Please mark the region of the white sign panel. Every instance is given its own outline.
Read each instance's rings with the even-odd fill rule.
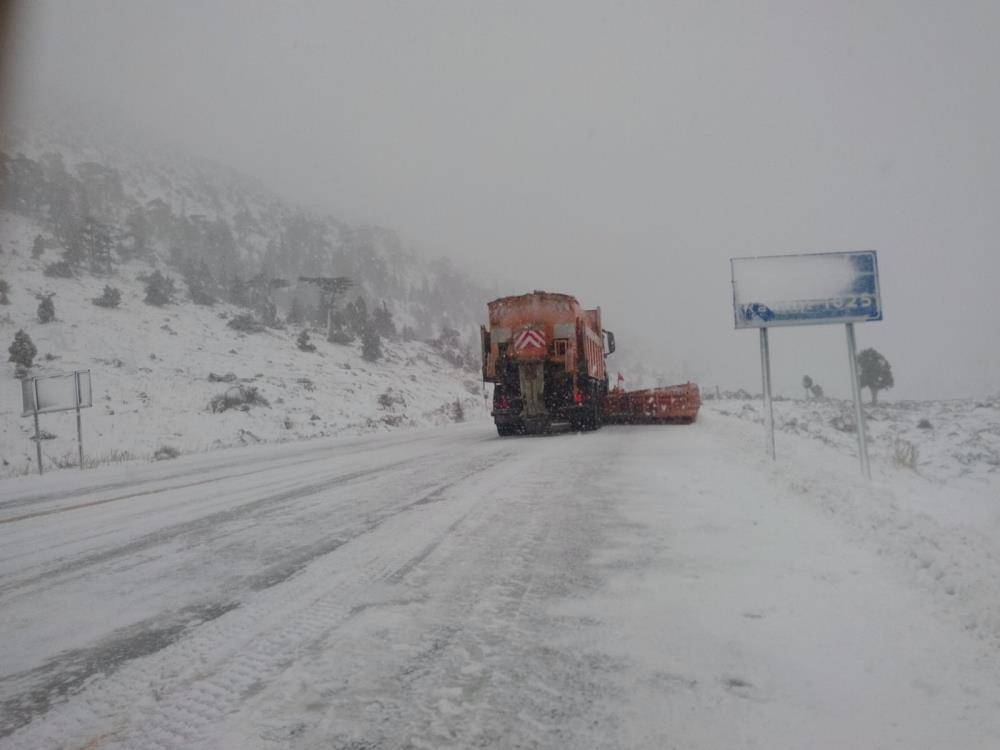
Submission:
[[[37,413],[43,413],[70,410],[92,406],[92,394],[90,370],[35,378],[22,379],[23,416],[29,416],[35,413],[37,395]]]
[[[879,289],[876,251],[865,251],[737,258],[731,260],[735,325],[737,329],[782,326],[864,322],[882,320],[882,311]]]

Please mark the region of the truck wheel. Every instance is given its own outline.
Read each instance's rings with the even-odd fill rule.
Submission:
[[[603,420],[601,410],[599,403],[594,405],[593,420],[593,425],[592,429],[596,430],[600,428],[603,424]]]

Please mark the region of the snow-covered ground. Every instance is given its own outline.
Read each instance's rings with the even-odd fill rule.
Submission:
[[[300,327],[244,334],[227,327],[228,319],[242,311],[229,305],[197,306],[186,300],[183,283],[178,280],[179,304],[157,307],[146,304],[141,276],[152,271],[149,265],[136,262],[120,266],[114,276],[53,279],[41,274],[45,264],[59,259],[52,250],[36,261],[29,252],[38,227],[33,221],[0,211],[0,230],[5,252],[0,257],[0,275],[10,283],[10,305],[0,306],[0,337],[4,351],[0,379],[0,477],[36,472],[33,419],[21,417],[21,389],[6,351],[19,328],[28,332],[38,350],[33,374],[42,375],[91,369],[94,407],[83,412],[84,460],[94,464],[133,458],[149,459],[164,446],[186,454],[221,447],[449,423],[456,418],[455,401],[460,401],[464,420],[486,418],[482,384],[477,372],[454,367],[432,347],[422,342],[384,342],[384,357],[374,364],[361,359],[359,343],[343,346],[327,343],[321,330],[311,331],[316,352],[301,352],[295,344]],[[42,416],[43,448],[45,469],[77,463],[75,414],[63,413]],[[255,387],[270,405],[213,413],[208,406],[212,398],[240,385]],[[36,294],[55,292],[56,320],[46,324],[38,323]],[[93,305],[107,283],[121,289],[124,297],[118,310]],[[234,382],[211,382],[209,375],[229,375]]]
[[[777,463],[763,457],[760,425],[737,416],[739,401],[709,403],[695,426],[612,427],[588,434],[502,440],[484,423],[245,448],[0,482],[0,748],[356,748],[401,747],[691,748],[998,747],[1000,743],[1000,475],[986,464],[964,475],[960,468],[901,467],[876,450],[873,482],[862,481],[848,442],[779,430]],[[839,436],[812,416],[816,404],[785,402],[779,410]],[[953,428],[942,411],[917,411],[942,436]],[[984,428],[997,424],[996,408],[974,418]]]

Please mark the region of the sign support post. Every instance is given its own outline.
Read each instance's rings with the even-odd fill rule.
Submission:
[[[43,474],[42,460],[41,441],[39,417],[38,406],[38,389],[37,380],[33,380],[32,386],[34,390],[34,415],[35,435],[36,449],[37,453],[38,471],[39,475]]]
[[[870,480],[871,475],[857,362],[854,323],[879,321],[883,319],[876,250],[730,258],[733,292],[734,325],[736,329],[759,328],[766,451],[773,461],[776,457],[769,349],[769,329],[774,327],[834,324],[845,324],[846,329],[859,450],[862,473]]]
[[[76,405],[75,403],[79,456],[79,469],[84,470],[84,461],[82,441],[81,397],[80,388],[80,371],[74,372]]]
[[[763,397],[765,432],[765,440],[768,454],[772,460],[776,460],[773,413],[773,407],[771,391],[771,380],[768,331],[768,327],[760,327],[760,341]]]
[[[864,475],[870,480],[871,474],[867,445],[867,437],[861,398],[861,392],[858,374],[856,356],[856,343],[853,323],[846,323],[846,331],[852,389],[855,411],[855,422],[858,439],[858,445],[861,468]]]

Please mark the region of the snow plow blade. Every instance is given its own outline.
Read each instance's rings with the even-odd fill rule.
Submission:
[[[690,383],[636,391],[611,390],[605,397],[603,403],[603,419],[606,423],[627,424],[651,424],[670,423],[689,424],[695,421],[701,404],[700,393],[697,384]]]

